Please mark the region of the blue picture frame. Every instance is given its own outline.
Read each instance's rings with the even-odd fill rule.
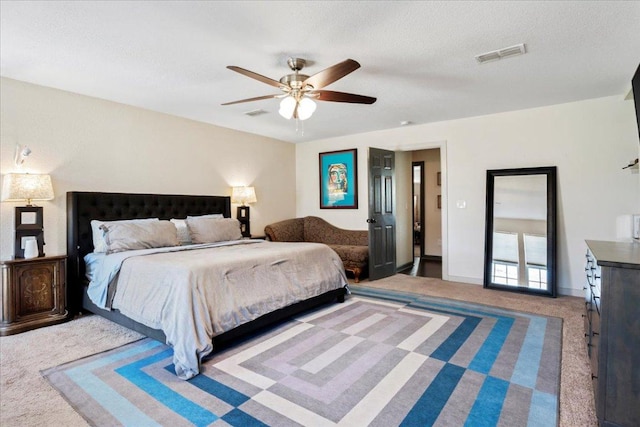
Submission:
[[[345,150],[319,153],[320,200],[320,209],[358,209],[357,158],[357,149]]]

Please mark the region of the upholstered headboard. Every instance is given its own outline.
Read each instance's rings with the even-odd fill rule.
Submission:
[[[67,274],[67,304],[70,312],[74,313],[80,310],[82,298],[83,286],[86,281],[85,276],[84,256],[93,250],[93,245],[90,221],[94,219],[107,221],[127,219],[148,218],[157,218],[167,220],[173,218],[185,218],[189,215],[195,216],[204,214],[221,213],[226,217],[230,217],[230,197],[224,196],[175,195],[157,194],[106,193],[99,192],[67,192],[67,253],[68,257]]]

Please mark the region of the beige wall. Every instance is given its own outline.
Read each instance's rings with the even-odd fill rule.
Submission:
[[[581,295],[584,269],[585,239],[613,240],[617,238],[616,227],[619,216],[640,212],[640,174],[620,169],[640,154],[633,101],[624,101],[622,95],[553,106],[394,129],[296,144],[296,203],[298,215],[322,215],[338,226],[365,229],[367,198],[367,147],[407,151],[440,147],[442,163],[443,276],[451,280],[481,284],[483,279],[484,251],[486,169],[544,166],[558,166],[558,231],[559,293]],[[358,147],[360,209],[323,212],[318,207],[318,178],[317,165],[319,152]],[[398,203],[397,216],[407,224],[408,231],[398,230],[398,249],[410,238],[411,207]],[[398,266],[410,262],[410,256],[405,257],[398,252]],[[409,195],[411,189],[399,188],[398,197]],[[398,186],[403,181],[396,179]]]
[[[66,192],[74,190],[179,194],[230,195],[230,187],[234,185],[255,185],[258,201],[251,209],[251,227],[253,234],[262,234],[265,224],[295,216],[295,201],[291,196],[295,190],[295,146],[289,143],[89,97],[3,78],[0,82],[0,170],[2,175],[18,171],[51,174],[56,198],[51,201],[38,202],[44,207],[46,254],[66,253]],[[0,259],[10,259],[13,254],[13,223],[14,207],[22,204],[6,202],[0,205]],[[27,145],[32,151],[21,171],[15,167],[13,160],[16,144]]]

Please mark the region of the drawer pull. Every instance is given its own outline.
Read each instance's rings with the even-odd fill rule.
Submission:
[[[593,374],[591,374],[591,378],[592,380],[597,379],[598,379],[598,376],[597,376]]]

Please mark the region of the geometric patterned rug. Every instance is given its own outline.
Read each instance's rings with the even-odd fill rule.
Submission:
[[[558,422],[562,319],[413,294],[351,286],[352,293],[343,304],[330,304],[295,318],[216,353],[202,363],[201,374],[187,381],[180,380],[174,375],[171,348],[154,340],[146,339],[44,371],[43,375],[91,425],[102,426],[194,425],[199,426],[397,426],[555,426]]]

